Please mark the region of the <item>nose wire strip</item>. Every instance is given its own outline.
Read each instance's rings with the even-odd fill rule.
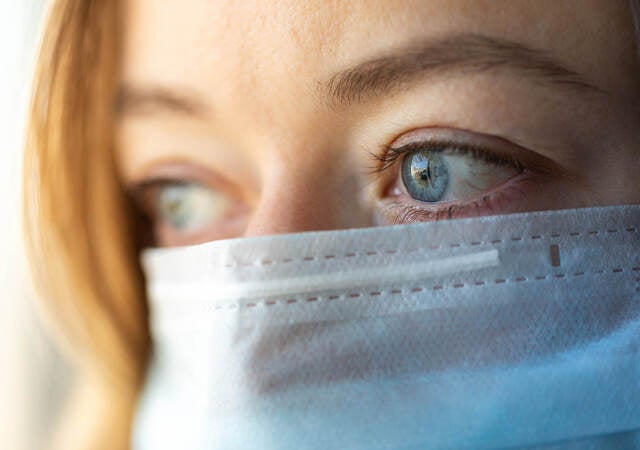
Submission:
[[[500,262],[499,253],[497,249],[407,264],[395,265],[388,267],[370,267],[351,270],[347,270],[319,275],[310,275],[293,278],[264,281],[264,282],[234,284],[226,286],[220,286],[216,291],[216,297],[222,299],[235,297],[240,291],[245,298],[261,297],[281,295],[291,295],[295,293],[326,289],[328,285],[333,289],[361,287],[373,284],[399,283],[409,281],[413,281],[467,271],[498,266]]]

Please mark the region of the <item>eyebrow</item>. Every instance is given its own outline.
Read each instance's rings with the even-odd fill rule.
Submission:
[[[579,74],[553,59],[547,52],[529,47],[516,42],[473,34],[465,34],[439,40],[414,44],[388,55],[367,61],[333,75],[325,82],[320,85],[332,105],[347,105],[363,102],[368,99],[399,90],[420,77],[452,75],[463,73],[482,73],[492,71],[503,71],[528,78],[537,83],[562,90],[568,93],[601,94],[603,90],[590,83]]]
[[[161,86],[148,86],[142,87],[134,85],[122,85],[116,95],[116,112],[120,115],[124,116],[129,115],[137,115],[144,116],[158,114],[173,114],[201,118],[205,117],[210,113],[210,109],[206,104],[202,102],[197,94],[186,89],[176,88],[172,88]]]

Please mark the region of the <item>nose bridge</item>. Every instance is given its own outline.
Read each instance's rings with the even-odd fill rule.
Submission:
[[[270,166],[271,175],[265,177],[260,196],[244,235],[253,236],[322,230],[361,227],[371,225],[370,214],[362,198],[360,184],[355,170],[320,163],[306,157],[304,163],[276,162]]]

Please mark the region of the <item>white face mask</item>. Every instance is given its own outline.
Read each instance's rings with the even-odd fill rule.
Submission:
[[[486,448],[625,449],[640,447],[640,205],[497,216],[377,228],[305,233],[220,241],[184,248],[147,250],[142,257],[148,280],[152,331],[155,345],[154,358],[136,418],[133,441],[135,449],[482,449]]]

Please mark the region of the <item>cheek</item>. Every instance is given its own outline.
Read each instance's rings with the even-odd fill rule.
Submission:
[[[627,143],[620,145],[614,141],[602,140],[602,145],[594,145],[594,149],[584,157],[589,161],[581,172],[580,188],[584,198],[588,205],[605,205],[640,204],[640,139],[634,146]],[[614,139],[616,131],[611,129]]]

